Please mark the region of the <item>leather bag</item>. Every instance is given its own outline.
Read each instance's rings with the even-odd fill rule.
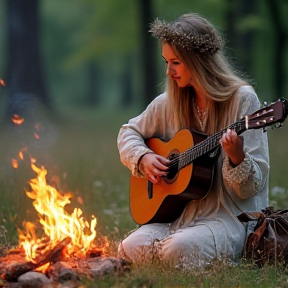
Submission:
[[[288,209],[282,210],[276,210],[272,207],[268,207],[258,212],[244,212],[237,217],[242,222],[247,222],[254,223],[255,227],[253,233],[248,234],[244,250],[244,258],[251,260],[260,267],[263,267],[265,263],[275,265],[279,263],[286,265],[288,262]]]

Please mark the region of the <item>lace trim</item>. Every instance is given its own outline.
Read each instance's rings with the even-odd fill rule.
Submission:
[[[198,106],[195,100],[194,101],[194,105],[196,113],[196,117],[200,126],[200,127],[203,132],[205,127],[206,127],[208,111],[208,108],[207,108],[201,110]]]
[[[233,186],[232,187],[236,184],[240,186],[245,185],[247,182],[250,176],[254,175],[256,173],[253,166],[252,161],[249,155],[245,153],[245,157],[243,162],[234,168],[230,165],[228,156],[226,155],[223,161],[223,173],[229,185]],[[254,187],[257,192],[260,186],[260,180],[258,179],[254,179]]]
[[[133,176],[138,177],[144,177],[139,170],[139,160],[141,156],[147,153],[153,153],[153,151],[151,149],[143,147],[141,147],[137,152],[133,153],[129,153],[127,157],[126,158],[128,163],[132,163],[131,164],[130,168]]]

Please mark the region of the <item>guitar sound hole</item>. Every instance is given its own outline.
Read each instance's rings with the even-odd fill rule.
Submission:
[[[176,149],[172,151],[168,157],[168,159],[172,162],[170,162],[172,166],[170,167],[168,171],[169,171],[167,175],[163,179],[167,184],[171,184],[176,181],[178,174],[178,164],[179,162],[177,158],[178,158],[180,152]]]
[[[178,174],[178,170],[175,169],[171,171],[167,174],[166,178],[169,180],[170,180],[174,179],[177,174]]]

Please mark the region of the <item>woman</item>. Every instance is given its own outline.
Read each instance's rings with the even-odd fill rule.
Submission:
[[[252,87],[232,70],[223,53],[223,42],[214,26],[204,18],[197,14],[185,14],[172,23],[156,20],[152,23],[150,33],[161,40],[163,58],[166,63],[167,84],[166,91],[151,102],[143,113],[121,127],[118,138],[118,146],[121,160],[132,172],[135,177],[146,177],[155,185],[161,185],[162,177],[167,175],[170,160],[156,154],[146,146],[145,140],[154,137],[169,141],[180,129],[189,128],[209,135],[213,135],[238,120],[244,115],[249,115],[260,108],[259,101]],[[232,129],[227,129],[220,139],[220,155],[217,159],[212,187],[205,198],[189,202],[178,219],[170,223],[154,223],[143,225],[121,242],[119,246],[119,256],[131,262],[144,261],[152,262],[159,261],[173,266],[186,268],[205,265],[215,259],[229,258],[233,262],[241,257],[247,234],[246,228],[236,217],[244,211],[256,211],[267,206],[268,198],[268,184],[269,162],[267,135],[260,130],[247,130],[240,136]]]

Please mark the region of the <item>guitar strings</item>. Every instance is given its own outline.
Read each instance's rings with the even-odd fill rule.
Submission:
[[[207,153],[218,146],[220,144],[218,143],[216,145],[216,141],[218,142],[220,138],[222,137],[223,133],[227,131],[227,129],[235,129],[236,133],[244,129],[245,127],[245,122],[243,118],[239,121],[234,123],[222,130],[207,138],[201,142],[198,143],[192,147],[181,153],[176,155],[175,156],[168,165],[169,169],[173,170],[177,168],[177,167],[180,168],[179,170],[184,167],[190,163],[197,158]],[[186,160],[188,156],[189,157],[188,161],[183,162],[182,164],[181,161],[183,157],[184,161],[186,157]],[[203,151],[205,147],[208,147],[208,150],[203,152]],[[181,162],[181,167],[178,167]],[[212,148],[211,146],[212,143]]]

